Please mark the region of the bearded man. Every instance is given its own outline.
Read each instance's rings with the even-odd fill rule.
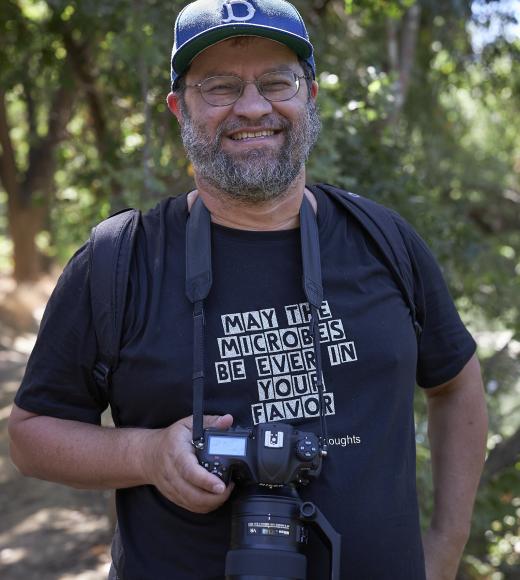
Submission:
[[[51,299],[9,422],[13,460],[24,474],[83,488],[117,489],[118,530],[114,540],[111,579],[194,580],[223,578],[231,530],[231,508],[242,485],[199,463],[192,441],[193,382],[205,378],[205,426],[232,433],[232,425],[249,429],[279,422],[319,435],[324,416],[330,434],[319,443],[329,448],[319,475],[299,492],[303,500],[312,501],[341,535],[341,579],[453,580],[469,531],[472,508],[484,456],[486,413],[475,343],[460,320],[432,255],[411,227],[393,213],[388,214],[404,239],[412,261],[417,315],[423,329],[418,341],[408,305],[375,240],[322,187],[306,186],[305,163],[321,129],[316,104],[318,91],[313,50],[302,19],[293,6],[283,0],[198,0],[186,6],[176,19],[169,108],[180,124],[184,146],[194,168],[195,190],[164,201],[143,217],[137,233],[129,281],[119,361],[107,389],[101,389],[92,374],[98,351],[90,294],[89,244],[83,247],[69,263]],[[211,291],[204,298],[204,324],[198,339],[193,326],[193,308],[185,293],[187,224],[193,208],[204,207],[211,219]],[[413,396],[416,381],[427,395],[434,488],[434,515],[429,527],[421,536],[416,495]],[[232,578],[307,578],[314,580],[328,578],[328,552],[312,534],[299,548],[307,557],[307,572],[282,572],[283,550],[261,552],[250,574],[226,572]],[[302,207],[308,207],[319,236],[311,249],[321,260],[322,302],[313,307],[302,284],[302,262],[308,253],[300,233]],[[100,427],[100,415],[109,403],[118,428]],[[283,525],[253,524],[265,536],[283,536]]]

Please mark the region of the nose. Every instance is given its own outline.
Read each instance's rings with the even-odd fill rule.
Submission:
[[[234,104],[233,109],[236,114],[251,119],[260,118],[272,112],[272,103],[260,94],[255,84],[252,82],[244,85],[243,93],[239,99]]]

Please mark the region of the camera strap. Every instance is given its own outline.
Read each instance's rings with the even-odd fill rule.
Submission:
[[[192,377],[193,385],[193,441],[195,445],[203,445],[203,423],[204,383],[205,379],[204,372],[204,300],[208,296],[212,283],[211,252],[211,231],[210,214],[201,199],[197,197],[191,208],[186,230],[186,294],[193,306],[193,373]]]
[[[310,202],[304,194],[300,211],[300,229],[303,277],[303,289],[309,304],[311,313],[310,326],[313,338],[313,344],[315,357],[316,377],[316,385],[318,392],[319,401],[321,436],[322,452],[327,452],[328,438],[325,416],[324,391],[320,340],[319,333],[319,313],[323,300],[322,271],[321,266],[319,236],[316,214]]]
[[[204,413],[204,324],[204,301],[208,296],[212,283],[211,239],[211,217],[199,195],[192,205],[186,228],[186,296],[193,306],[193,442],[196,447],[202,447],[204,443],[203,417]],[[321,268],[319,238],[316,215],[309,200],[304,194],[300,211],[300,227],[303,279],[303,288],[310,307],[310,327],[313,338],[316,372],[316,384],[319,400],[322,452],[327,450],[327,430],[326,426],[321,351],[319,336],[319,312],[323,299],[322,275]]]

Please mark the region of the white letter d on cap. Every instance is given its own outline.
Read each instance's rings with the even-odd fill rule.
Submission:
[[[228,23],[234,21],[240,22],[247,21],[253,18],[256,11],[252,4],[246,0],[228,0],[223,6],[224,9],[226,9],[227,17],[222,19],[222,23]],[[233,6],[237,4],[244,5],[247,9],[247,15],[243,16],[238,16],[234,14]]]

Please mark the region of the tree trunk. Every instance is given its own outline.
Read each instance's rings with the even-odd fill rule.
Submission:
[[[395,77],[393,89],[394,103],[394,108],[388,119],[388,124],[392,126],[396,124],[400,116],[408,95],[415,59],[417,41],[420,23],[421,9],[420,4],[414,4],[406,12],[400,22],[392,18],[387,19],[387,43],[389,66]]]
[[[37,280],[41,275],[44,269],[42,256],[37,247],[36,240],[37,234],[45,228],[48,208],[47,203],[43,202],[37,206],[33,203],[21,204],[15,199],[10,198],[8,210],[9,228],[13,246],[13,257],[14,265],[13,276],[17,282],[29,282]]]
[[[62,73],[63,81],[52,97],[50,109],[48,113],[48,130],[46,135],[39,138],[32,143],[29,152],[27,169],[23,171],[18,167],[10,134],[10,127],[6,103],[5,92],[0,89],[0,180],[8,196],[8,210],[9,228],[13,243],[14,277],[17,282],[27,282],[34,281],[44,273],[44,261],[38,250],[36,243],[36,235],[45,228],[54,186],[54,175],[56,167],[55,154],[56,147],[65,135],[65,128],[71,116],[75,93],[73,83],[67,82],[65,69]]]

